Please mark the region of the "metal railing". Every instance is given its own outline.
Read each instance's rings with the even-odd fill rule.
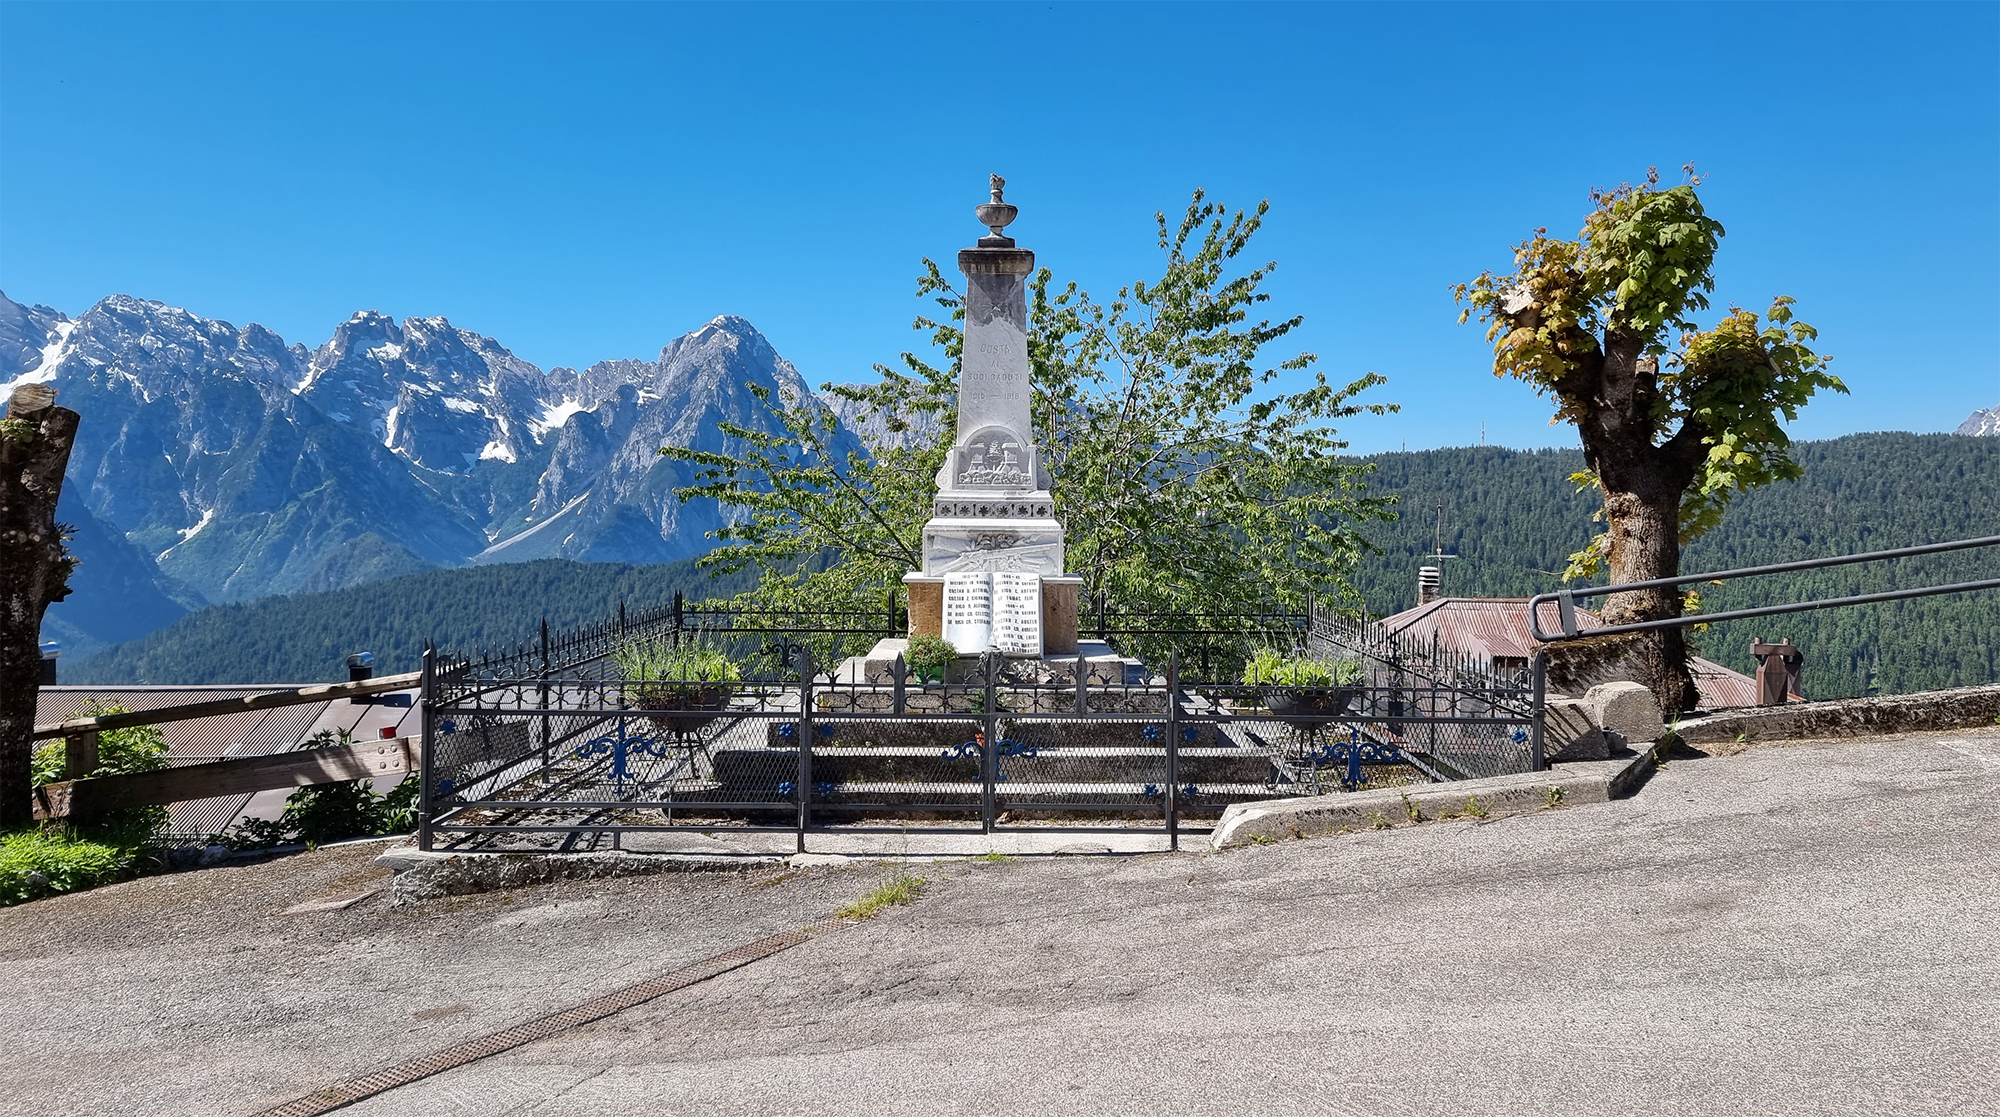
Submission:
[[[1458,689],[1413,683],[1308,689],[1186,683],[1174,658],[1161,676],[1127,681],[1124,661],[1009,661],[989,654],[969,680],[917,681],[900,660],[870,675],[850,670],[837,680],[801,663],[797,679],[727,683],[599,678],[484,680],[477,686],[450,686],[433,670],[426,687],[419,844],[424,846],[563,849],[653,831],[792,831],[802,851],[808,833],[823,824],[922,832],[930,822],[981,828],[1098,829],[1164,833],[1175,846],[1185,818],[1212,817],[1233,802],[1529,770],[1540,767],[1540,719]]]
[[[1581,629],[1576,617],[1576,602],[1592,598],[1655,589],[1672,589],[1687,585],[1888,560],[1953,551],[2000,546],[2000,535],[1957,541],[1774,564],[1574,590],[1568,589],[1536,595],[1527,603],[1530,631],[1535,640],[1545,643],[1718,623],[1727,621],[1987,589],[2000,589],[2000,578],[1864,594],[1711,613],[1702,613]],[[1555,605],[1559,630],[1551,633],[1541,627],[1540,609],[1549,603]]]

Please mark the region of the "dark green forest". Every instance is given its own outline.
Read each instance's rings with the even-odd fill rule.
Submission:
[[[1804,477],[1737,497],[1720,527],[1686,547],[1681,569],[1691,573],[2000,534],[2000,439],[1886,432],[1794,445]],[[1371,613],[1382,616],[1414,605],[1416,570],[1434,548],[1439,502],[1443,504],[1443,548],[1460,557],[1442,562],[1444,593],[1454,596],[1525,596],[1558,588],[1566,556],[1591,538],[1597,494],[1576,492],[1567,477],[1583,467],[1580,450],[1524,452],[1482,447],[1376,455],[1370,489],[1400,496],[1400,521],[1369,526],[1365,534],[1382,552],[1363,558],[1355,583]],[[1746,647],[1755,637],[1789,638],[1806,650],[1805,692],[1819,698],[1917,691],[2000,681],[2000,592],[1988,591],[1721,624],[1692,635],[1703,655],[1748,674],[1755,669]],[[2000,548],[1701,586],[1705,612],[1940,583],[2000,577]]]
[[[750,583],[745,575],[713,580],[690,561],[647,566],[550,560],[425,572],[330,592],[275,597],[202,609],[161,630],[61,668],[62,683],[303,683],[345,680],[345,655],[363,650],[375,653],[379,675],[417,670],[426,639],[454,651],[509,647],[534,638],[544,615],[556,630],[613,617],[621,600],[634,612],[670,603],[677,589],[693,600],[736,593]]]
[[[678,588],[694,599],[732,594],[748,586],[745,575],[712,582],[690,562],[650,567],[546,560],[416,574],[334,592],[273,598],[200,610],[157,632],[63,667],[64,682],[313,682],[344,678],[343,657],[352,651],[373,651],[383,673],[414,670],[427,637],[450,649],[508,646],[532,638],[544,614],[558,628],[604,619],[624,600],[634,610],[667,603]],[[1720,527],[1688,547],[1682,569],[1698,572],[2000,533],[2000,439],[1946,435],[1870,434],[1796,445],[1804,478],[1739,496]],[[1433,549],[1440,500],[1443,512],[1444,591],[1453,596],[1524,596],[1557,588],[1566,556],[1591,538],[1596,495],[1576,492],[1567,477],[1582,467],[1580,451],[1520,451],[1481,447],[1376,455],[1370,488],[1400,496],[1400,521],[1369,526],[1365,534],[1380,551],[1361,560],[1355,586],[1373,615],[1414,605],[1416,571]],[[1806,693],[1814,698],[1905,692],[2000,681],[2000,591],[1737,622],[1694,634],[1702,654],[1749,674],[1755,669],[1746,647],[1754,637],[1789,638],[1806,650]],[[2000,547],[1987,550],[1702,587],[1708,611],[2000,575]]]

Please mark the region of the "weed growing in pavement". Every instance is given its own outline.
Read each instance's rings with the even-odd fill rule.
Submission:
[[[1546,802],[1546,807],[1550,809],[1558,808],[1563,806],[1566,792],[1562,787],[1552,785],[1544,789],[1544,795]]]
[[[1482,819],[1488,816],[1489,812],[1485,805],[1481,804],[1476,796],[1468,796],[1462,808],[1462,813],[1476,819]]]
[[[1367,814],[1371,829],[1378,830],[1389,829],[1393,825],[1385,815],[1378,811],[1372,811]]]
[[[982,854],[969,859],[976,862],[995,863],[1018,861],[1018,857],[994,851],[989,851]]]
[[[915,876],[905,871],[900,871],[893,876],[879,884],[867,894],[837,911],[839,917],[852,920],[864,920],[872,918],[888,907],[912,903],[920,897],[927,882],[925,878]]]
[[[1408,819],[1411,823],[1417,823],[1424,820],[1420,807],[1413,801],[1407,791],[1399,791]]]
[[[1268,835],[1260,834],[1255,834],[1250,837],[1251,844],[1262,845],[1275,844],[1276,839]]]

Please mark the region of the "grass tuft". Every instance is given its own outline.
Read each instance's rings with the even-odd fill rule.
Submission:
[[[912,903],[921,896],[927,880],[904,871],[899,872],[879,884],[867,894],[837,911],[836,915],[842,918],[856,920],[870,919],[888,907]]]

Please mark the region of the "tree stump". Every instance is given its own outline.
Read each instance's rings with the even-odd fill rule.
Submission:
[[[29,384],[17,389],[0,424],[0,828],[20,827],[32,822],[31,754],[41,668],[39,633],[46,608],[69,594],[68,577],[75,565],[64,547],[64,533],[55,520],[56,507],[79,421],[78,413],[54,406],[54,392],[43,385]]]

